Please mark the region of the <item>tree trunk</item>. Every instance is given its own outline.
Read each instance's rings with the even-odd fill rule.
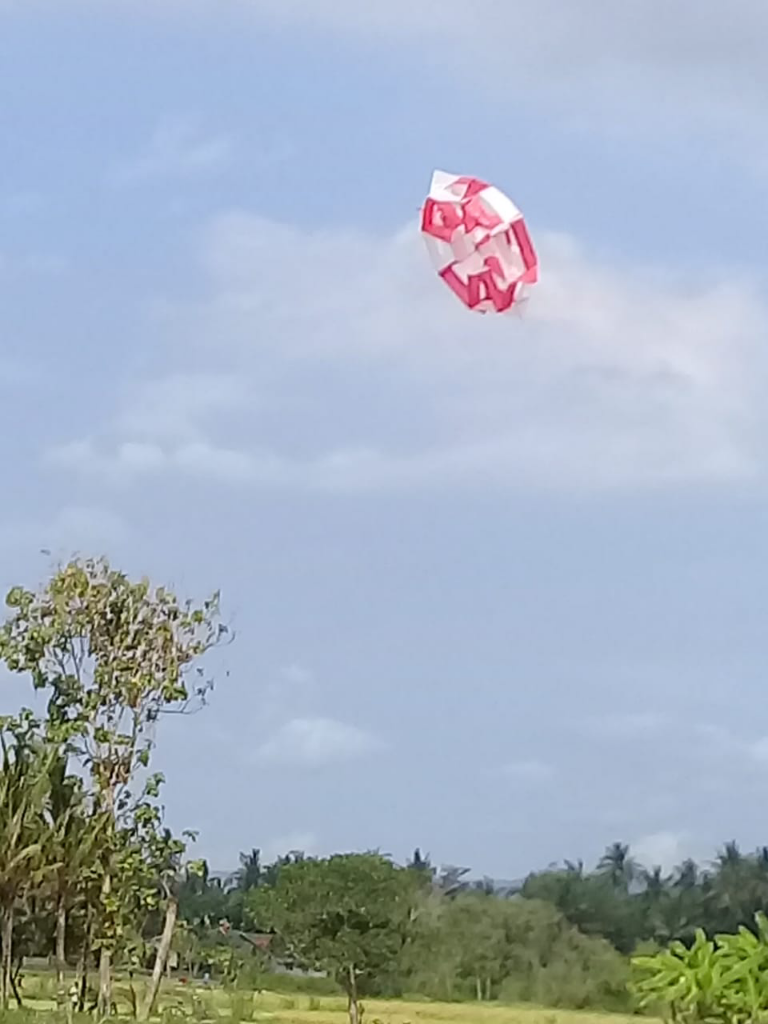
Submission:
[[[482,984],[480,977],[476,975],[475,981],[476,993],[476,997],[477,1001],[482,1001],[483,997]]]
[[[10,978],[10,982],[12,993],[16,1001],[18,1008],[23,1008],[23,1002],[19,988],[21,971],[23,964],[23,956],[17,963],[15,971],[12,970]]]
[[[99,969],[99,987],[97,1008],[99,1014],[102,1018],[108,1016],[111,1012],[111,952],[106,945],[102,945],[100,950]],[[108,870],[104,876],[102,887],[102,900],[106,902],[111,892],[111,876]]]
[[[105,1017],[109,1015],[111,1011],[111,953],[106,947],[102,947],[100,951],[99,968],[99,988],[97,1008],[100,1016]]]
[[[88,964],[91,940],[91,917],[90,913],[86,912],[83,942],[78,970],[78,999],[77,1008],[80,1013],[84,1012],[87,992],[88,972]]]
[[[147,1021],[151,1015],[156,1002],[164,970],[167,965],[178,913],[178,901],[174,895],[168,898],[163,932],[158,947],[149,987],[138,1015],[138,1021]]]
[[[354,965],[350,965],[348,969],[348,979],[347,983],[348,1001],[348,1012],[350,1024],[360,1024],[360,1019],[358,999],[357,985]]]
[[[55,954],[56,962],[57,984],[57,1002],[60,1009],[64,1008],[67,1002],[66,979],[66,941],[67,911],[65,901],[61,893],[57,900],[56,917]]]
[[[12,989],[12,947],[13,925],[13,905],[3,908],[2,917],[2,933],[1,937],[2,947],[2,952],[0,974],[0,1003],[3,1010],[7,1010]]]

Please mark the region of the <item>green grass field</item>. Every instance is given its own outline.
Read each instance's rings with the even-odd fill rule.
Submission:
[[[301,994],[284,994],[267,991],[256,992],[236,991],[185,985],[176,982],[162,986],[157,1020],[226,1021],[240,1024],[347,1024],[346,1003],[344,998]],[[629,1024],[638,1020],[630,1015],[554,1009],[525,1005],[430,1002],[426,1000],[392,1000],[364,999],[364,1024]],[[31,976],[26,979],[23,987],[25,1007],[42,1015],[55,1009],[53,979]],[[114,995],[119,1014],[129,1016],[131,1004],[130,990],[126,982],[116,982]],[[137,981],[135,989],[140,998],[143,993],[143,981]],[[657,1024],[647,1018],[643,1018],[649,1024]]]
[[[398,1000],[389,1001],[372,999],[364,1001],[364,1024],[484,1024],[599,1024],[628,1024],[633,1018],[623,1015],[549,1009],[527,1006],[507,1006],[496,1004],[450,1003]],[[342,999],[326,997],[284,996],[267,993],[262,993],[252,997],[253,1021],[272,1021],[276,1024],[346,1024],[346,1002]],[[224,1004],[220,1010],[226,1015],[227,1009]]]

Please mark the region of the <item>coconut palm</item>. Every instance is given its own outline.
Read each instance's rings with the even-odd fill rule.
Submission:
[[[261,851],[255,847],[248,853],[240,852],[240,867],[233,877],[234,884],[239,889],[247,891],[258,886],[262,880],[263,871],[261,863]]]
[[[615,842],[608,847],[598,863],[598,871],[609,878],[613,888],[627,890],[630,884],[637,876],[637,866],[629,853],[629,846],[620,842]]]

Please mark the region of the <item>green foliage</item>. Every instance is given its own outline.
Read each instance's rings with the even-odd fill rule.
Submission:
[[[198,606],[180,602],[171,591],[130,580],[103,560],[86,560],[59,567],[38,593],[15,586],[6,597],[11,616],[0,629],[0,657],[10,671],[29,675],[35,688],[48,694],[47,715],[40,723],[28,711],[1,723],[3,761],[0,770],[0,906],[3,928],[3,1001],[8,999],[14,914],[32,924],[46,900],[54,914],[60,1007],[66,1002],[63,984],[67,938],[80,928],[82,973],[96,949],[101,956],[101,1012],[109,1012],[111,959],[118,952],[132,966],[142,965],[147,949],[141,930],[163,900],[170,900],[186,843],[163,828],[159,796],[164,777],[148,772],[158,719],[165,712],[185,712],[193,702],[203,702],[210,686],[197,662],[226,631],[218,622],[218,596]],[[79,771],[69,772],[70,760],[78,762]],[[34,896],[34,912],[27,896]]]
[[[284,953],[303,967],[328,972],[344,987],[351,999],[356,999],[358,986],[362,989],[382,979],[396,964],[407,938],[418,887],[413,873],[397,867],[379,853],[338,855],[325,859],[301,859],[280,868],[273,885],[255,888],[248,899],[250,913],[261,927],[275,929]]]
[[[585,933],[604,936],[621,952],[631,955],[641,943],[653,942],[662,947],[675,940],[691,943],[699,926],[709,935],[734,932],[741,926],[750,926],[757,911],[768,908],[768,849],[761,848],[751,854],[743,854],[734,843],[725,844],[711,870],[701,870],[692,860],[686,860],[670,875],[666,876],[659,868],[641,869],[633,862],[625,845],[617,843],[610,846],[594,872],[586,872],[581,864],[572,864],[529,875],[522,888],[522,895],[551,902],[575,925]]]
[[[16,586],[6,598],[12,614],[0,632],[0,654],[10,671],[30,674],[34,687],[49,693],[48,724],[55,740],[68,740],[90,770],[99,795],[116,812],[137,769],[147,767],[152,744],[152,726],[163,711],[184,709],[192,698],[203,700],[210,685],[198,667],[194,686],[190,688],[186,672],[214,645],[224,628],[218,623],[218,599],[216,595],[198,608],[190,602],[182,603],[167,588],[152,588],[146,579],[134,583],[103,560],[73,561],[59,569],[38,594]]]
[[[420,905],[413,936],[403,959],[404,983],[408,990],[423,992],[435,998],[450,999],[474,998],[540,1002],[555,1006],[621,1006],[626,1000],[626,962],[606,941],[581,934],[549,904],[519,898],[503,900],[480,892],[464,892],[449,900],[434,891]]]
[[[722,1022],[726,1024],[745,1024],[764,1020],[768,1012],[768,920],[761,912],[755,916],[756,931],[752,932],[741,926],[735,934],[718,934],[714,940],[707,938],[703,930],[698,930],[690,948],[679,942],[652,956],[638,956],[633,959],[634,976],[632,987],[641,1008],[665,1012],[675,1020],[690,1024],[702,1022]]]
[[[768,847],[746,855],[729,842],[708,871],[687,860],[672,874],[637,865],[627,844],[613,843],[591,872],[578,863],[531,874],[519,888],[500,891],[491,880],[471,881],[467,867],[436,868],[418,849],[402,869],[377,853],[308,858],[296,851],[265,865],[256,846],[240,856],[240,869],[226,880],[212,879],[204,861],[183,862],[192,833],[175,836],[164,825],[160,799],[165,778],[151,769],[158,723],[165,714],[186,712],[205,703],[211,685],[200,661],[224,634],[216,595],[199,605],[180,601],[170,590],[131,580],[100,559],[61,565],[37,593],[17,586],[8,595],[9,618],[0,628],[0,658],[12,672],[27,673],[48,704],[40,721],[28,709],[0,721],[0,995],[7,1006],[23,956],[55,954],[59,1014],[90,1007],[95,997],[88,988],[88,970],[100,962],[99,1011],[109,1013],[112,967],[152,968],[152,981],[118,988],[117,1001],[145,1018],[152,1010],[169,949],[179,954],[182,971],[193,976],[206,970],[229,992],[232,1021],[249,1020],[248,986],[277,988],[293,1006],[292,993],[347,993],[353,1024],[359,1024],[357,993],[399,995],[405,990],[447,999],[531,1001],[552,1006],[617,1008],[625,1005],[629,954],[635,953],[632,992],[643,1009],[662,1008],[686,1024],[755,1024],[768,1018],[768,874]],[[218,1014],[213,998],[186,991],[187,1012],[201,1019]],[[312,968],[324,977],[272,973],[278,965]],[[78,963],[74,996],[63,975]]]
[[[569,921],[585,933],[605,937],[622,953],[631,953],[640,937],[645,937],[648,922],[645,906],[642,901],[629,894],[624,873],[626,866],[617,867],[606,863],[604,858],[597,872],[590,874],[571,868],[547,871],[529,876],[523,886],[522,895],[528,898],[542,900],[556,906]]]
[[[30,714],[22,714],[18,719],[6,718],[0,721],[0,877],[0,945],[2,949],[0,976],[0,1002],[4,1010],[7,1006],[12,986],[12,947],[14,914],[19,902],[30,888],[41,880],[47,868],[44,843],[46,798],[50,787],[50,772],[52,765],[52,750],[40,740],[35,729],[36,723]]]

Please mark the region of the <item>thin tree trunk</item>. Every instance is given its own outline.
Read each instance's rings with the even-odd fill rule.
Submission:
[[[479,976],[475,977],[476,997],[477,1001],[482,1001],[483,997],[482,984],[481,980]]]
[[[111,951],[103,944],[100,950],[99,967],[99,975],[98,1012],[101,1017],[107,1017],[111,1011]],[[108,870],[104,876],[102,887],[102,900],[106,902],[111,892],[111,876]]]
[[[131,1012],[134,1019],[139,1019],[139,1004],[133,980],[134,976],[132,970],[129,974],[129,993],[131,1005]]]
[[[348,1012],[350,1024],[360,1024],[357,985],[354,965],[350,965],[348,969],[348,982],[347,986],[348,996]]]
[[[85,950],[78,984],[78,1012],[83,1013],[85,1010],[87,997],[88,981],[87,954],[87,950]]]
[[[168,964],[170,950],[178,914],[178,902],[175,896],[170,896],[167,903],[164,927],[157,951],[150,984],[138,1016],[139,1021],[147,1021],[151,1015],[156,1002],[164,970]]]
[[[22,965],[23,967],[23,956],[16,965],[16,970],[11,972],[10,981],[12,992],[17,1004],[17,1007],[21,1009],[23,1006],[23,1002],[17,982],[20,976]]]
[[[86,916],[83,942],[78,970],[78,1010],[80,1013],[84,1012],[87,992],[88,970],[88,963],[90,950],[91,936],[91,918],[90,913],[86,912]]]
[[[12,947],[13,925],[13,905],[3,908],[2,919],[2,960],[0,984],[0,1001],[3,1010],[7,1010],[12,987]]]
[[[55,950],[57,981],[57,1002],[60,1009],[65,1007],[67,1002],[66,979],[66,943],[67,909],[63,895],[59,894],[56,911],[56,925]]]
[[[100,949],[99,970],[99,990],[97,1008],[100,1016],[105,1017],[109,1015],[111,1011],[111,954],[109,950],[104,947]]]

